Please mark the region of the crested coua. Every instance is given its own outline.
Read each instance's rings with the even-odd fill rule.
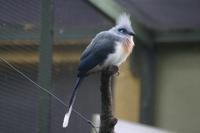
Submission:
[[[77,80],[70,99],[69,103],[69,107],[68,111],[65,115],[63,123],[64,128],[68,126],[69,119],[72,111],[73,105],[75,101],[77,90],[82,80],[88,75],[95,72],[100,71],[104,68],[112,65],[117,66],[119,67],[127,58],[130,55],[135,44],[134,45],[133,37],[135,36],[135,32],[133,30],[131,25],[130,16],[125,13],[122,13],[116,20],[116,25],[110,29],[106,31],[103,31],[97,34],[91,42],[83,52],[80,58],[80,66],[79,64],[78,71]]]

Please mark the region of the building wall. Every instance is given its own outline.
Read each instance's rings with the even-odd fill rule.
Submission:
[[[169,47],[159,48],[157,56],[156,86],[156,90],[155,117],[156,125],[162,128],[165,128],[174,131],[184,133],[199,133],[200,131],[199,125],[200,121],[200,114],[199,116],[200,108],[199,104],[200,98],[199,96],[200,92],[200,48],[195,46],[185,47],[181,47],[180,45],[177,47]]]
[[[0,133],[12,133],[16,132],[21,133],[28,133],[26,132],[34,133],[38,131],[38,118],[39,110],[38,99],[41,94],[41,90],[36,86],[25,78],[15,71],[9,66],[4,62],[0,59],[0,119]],[[79,56],[80,58],[80,49],[76,48],[72,48],[69,46],[63,47],[54,49],[53,57],[54,61],[53,68],[53,78],[52,83],[53,93],[67,104],[69,100],[76,78]],[[75,109],[86,117],[86,118],[91,119],[93,114],[100,113],[100,104],[99,77],[97,74],[88,77],[81,85],[77,97],[75,105]],[[62,127],[63,117],[67,110],[66,107],[59,103],[55,98],[51,97],[51,106],[49,110],[50,113],[48,121],[50,124],[49,128],[49,132],[70,133],[83,133],[91,131],[91,127],[73,112],[70,121],[69,127],[65,129]],[[10,49],[9,54],[6,54],[6,52],[0,52],[0,57],[4,58],[34,81],[37,82],[38,74],[38,54],[36,49],[30,50],[23,52],[20,51],[12,53],[18,49],[10,46],[8,49]],[[3,51],[1,46],[0,51]],[[49,108],[47,105],[45,108]],[[23,50],[23,47],[20,48]]]
[[[115,114],[117,118],[126,120],[131,121],[138,121],[139,119],[139,83],[140,83],[138,78],[134,77],[130,70],[131,70],[130,67],[129,61],[126,61],[120,68],[120,74],[117,78],[116,76],[115,86],[114,95],[115,109],[114,107]]]

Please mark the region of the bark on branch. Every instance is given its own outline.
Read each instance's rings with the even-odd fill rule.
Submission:
[[[112,111],[113,105],[112,100],[112,96],[111,81],[113,76],[117,71],[118,73],[118,67],[116,66],[110,66],[106,68],[101,72],[101,88],[100,86],[101,94],[101,113],[100,117],[101,121],[100,126],[100,132],[98,133],[114,133],[114,128],[117,122],[117,119],[113,117]]]

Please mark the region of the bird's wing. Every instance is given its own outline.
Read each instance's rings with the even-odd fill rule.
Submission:
[[[97,65],[103,63],[103,62],[107,57],[109,54],[114,52],[115,50],[116,41],[120,41],[118,40],[120,39],[108,32],[102,32],[96,36],[92,41],[91,43],[86,49],[83,53],[81,57],[80,62],[79,71],[82,72],[86,73]]]
[[[104,33],[105,34],[104,30],[103,32],[98,33],[92,40],[90,43],[82,53],[80,59],[81,61],[83,59],[91,53],[93,48],[97,43],[96,43],[99,37],[100,39]]]

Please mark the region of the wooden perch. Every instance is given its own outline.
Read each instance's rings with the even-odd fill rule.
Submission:
[[[101,72],[101,85],[100,89],[101,93],[101,110],[100,121],[101,119],[100,125],[100,129],[99,133],[114,133],[114,128],[117,122],[117,119],[113,117],[112,110],[113,106],[112,99],[112,93],[111,84],[113,75],[117,72],[118,72],[118,67],[116,66],[110,66],[106,68]]]

